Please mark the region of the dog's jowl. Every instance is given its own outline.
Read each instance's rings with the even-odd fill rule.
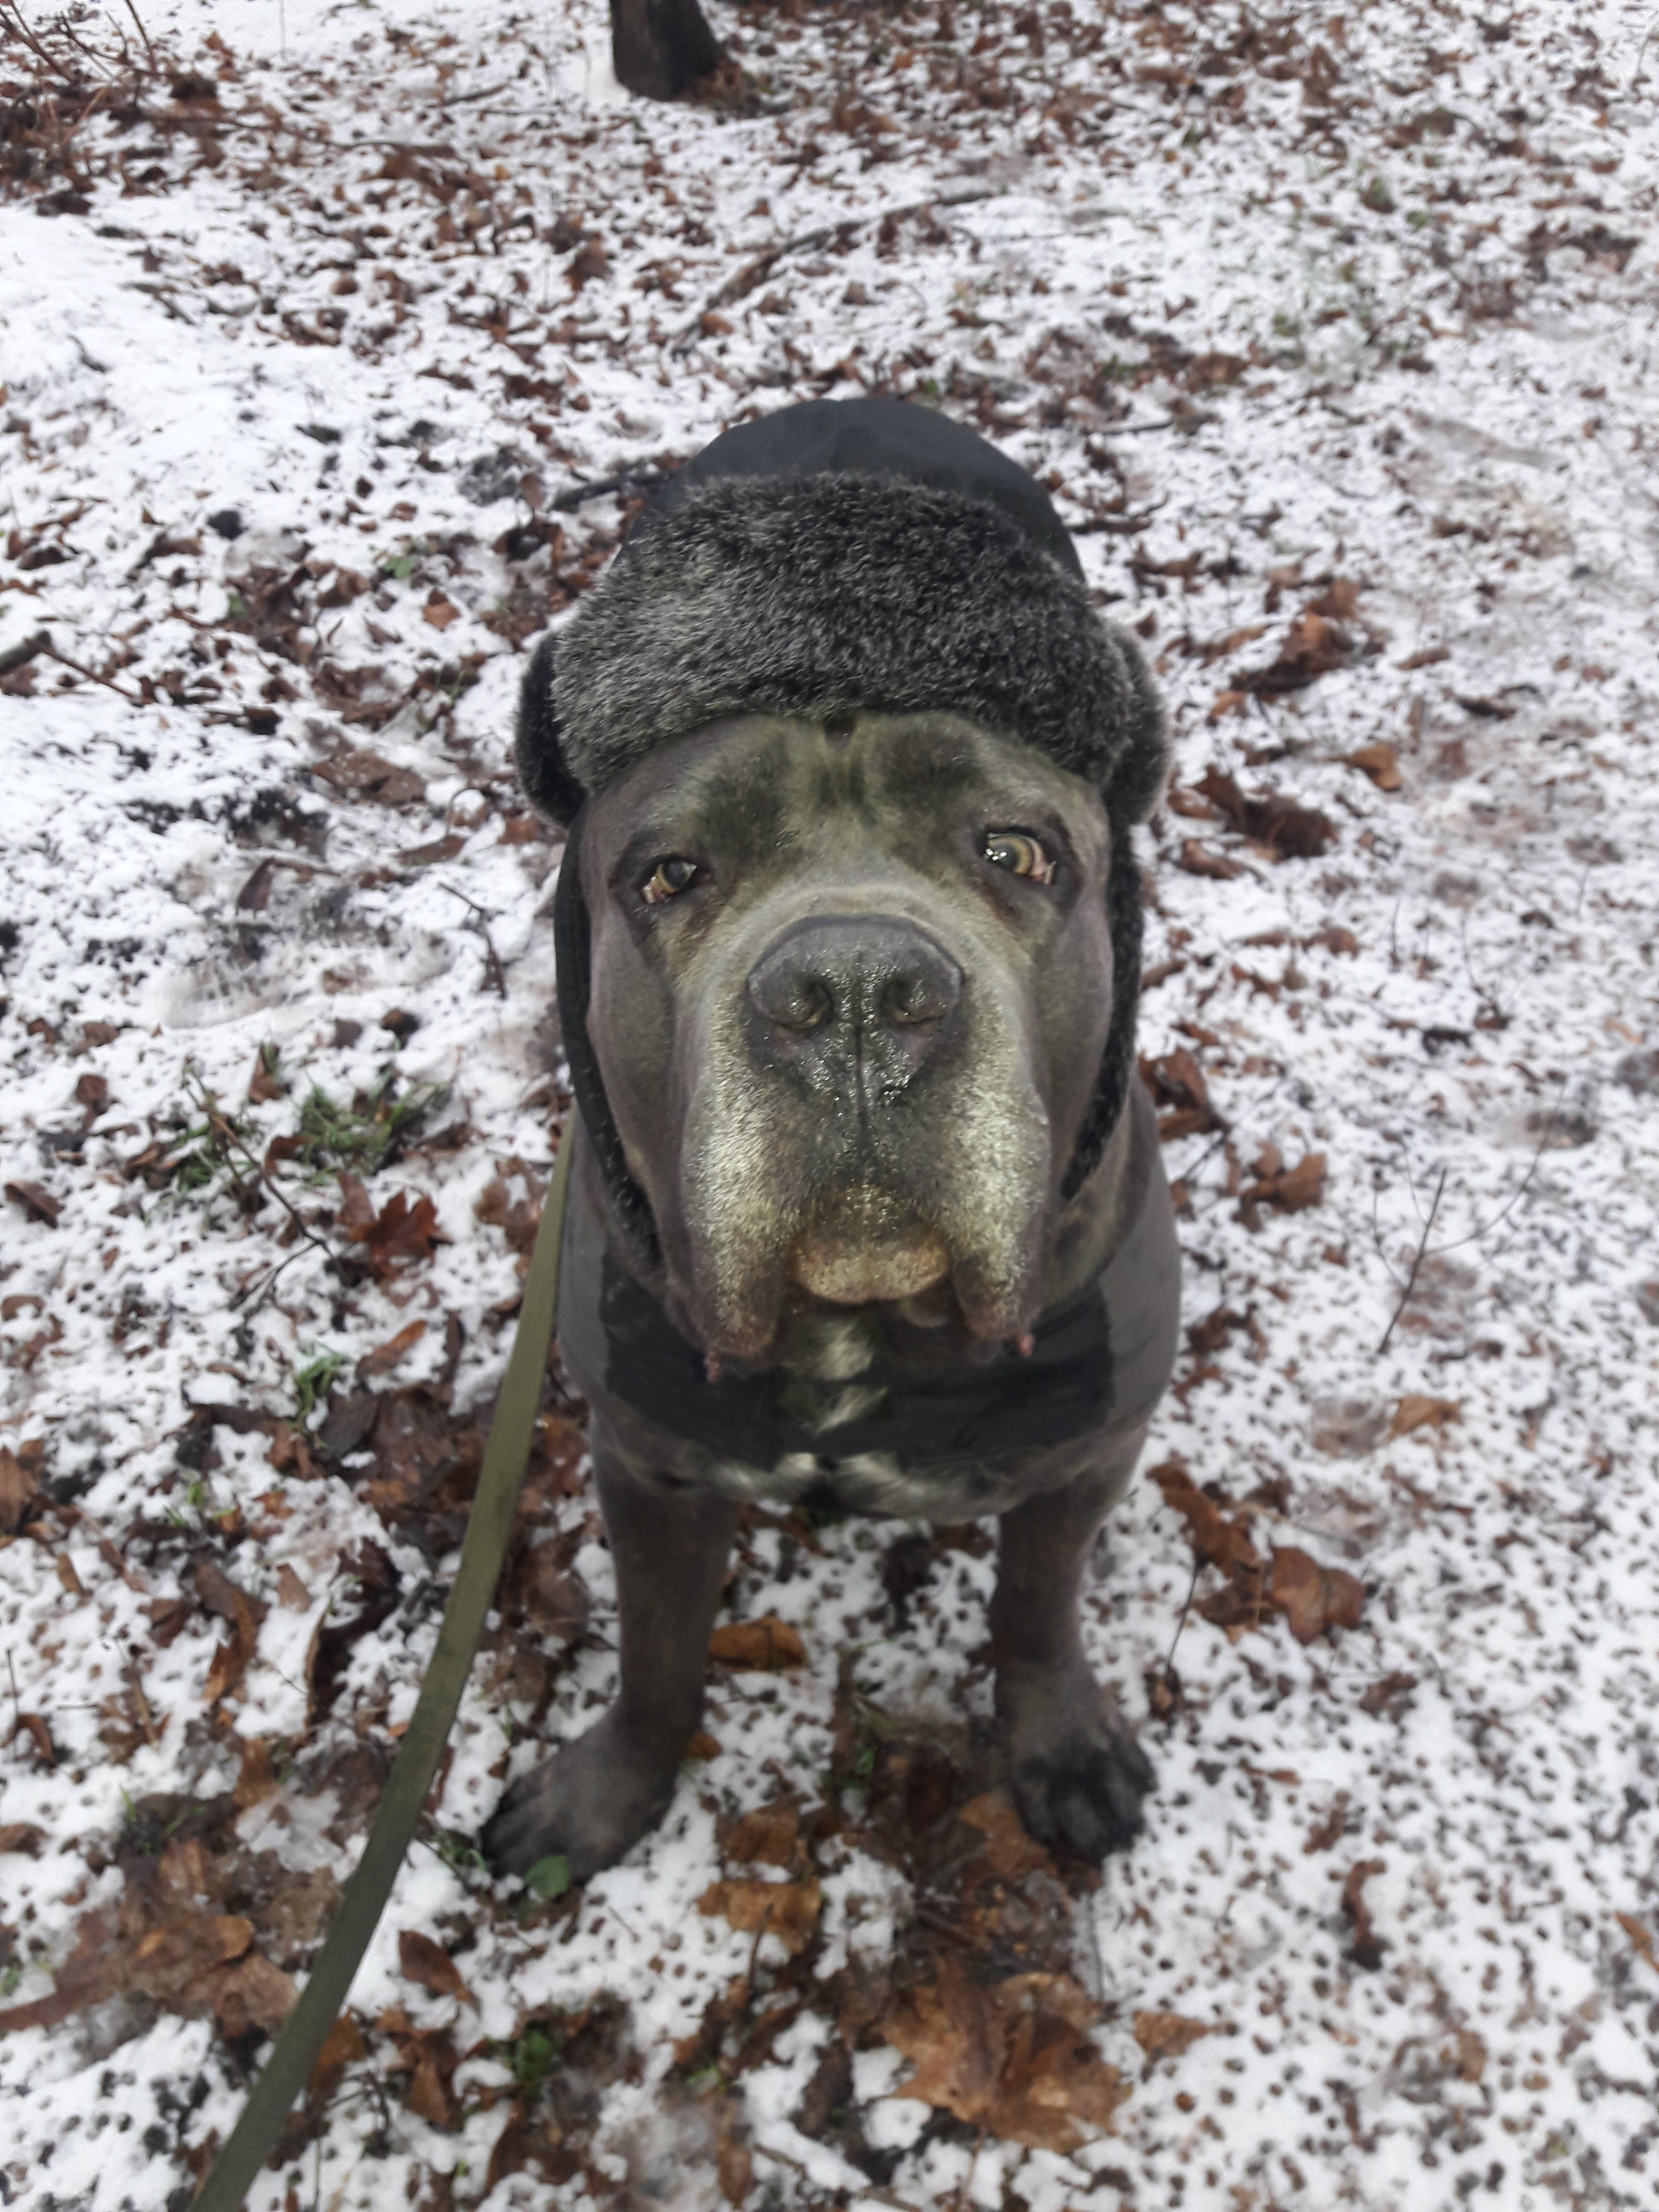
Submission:
[[[1097,1859],[1135,1835],[1151,1770],[1087,1668],[1077,1623],[1078,1587],[1095,1532],[1127,1485],[1175,1352],[1177,1247],[1150,1107],[1132,1077],[1141,908],[1129,833],[1155,799],[1165,766],[1162,719],[1135,645],[1094,612],[1071,543],[1041,489],[972,433],[896,401],[804,405],[726,434],[670,483],[579,614],[532,662],[521,708],[518,757],[531,796],[570,830],[556,901],[561,1009],[580,1117],[558,1324],[566,1369],[591,1406],[592,1463],[617,1575],[621,1681],[600,1723],[513,1785],[485,1838],[496,1864],[517,1871],[560,1852],[579,1878],[617,1859],[662,1815],[702,1704],[708,1643],[739,1507],[750,1499],[938,1520],[1000,1517],[1000,1574],[991,1610],[999,1735],[1021,1815],[1036,1836]]]

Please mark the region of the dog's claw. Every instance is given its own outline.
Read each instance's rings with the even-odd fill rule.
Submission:
[[[568,1744],[511,1785],[480,1838],[485,1857],[496,1875],[526,1875],[544,1857],[563,1856],[574,1881],[580,1881],[620,1860],[660,1820],[672,1795],[678,1764],[646,1753],[622,1729],[613,1710],[584,1735]]]

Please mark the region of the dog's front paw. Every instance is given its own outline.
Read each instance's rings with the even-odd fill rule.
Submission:
[[[661,1819],[673,1793],[678,1763],[645,1751],[620,1725],[614,1707],[586,1734],[567,1745],[512,1785],[480,1838],[484,1855],[495,1873],[524,1875],[550,1856],[564,1858],[571,1881],[580,1881],[617,1861]]]
[[[1132,1843],[1145,1825],[1140,1800],[1155,1788],[1155,1773],[1134,1736],[1091,1676],[1085,1675],[1054,1686],[1048,1694],[1021,1700],[1023,1710],[1005,1716],[1004,1732],[1011,1786],[1024,1826],[1036,1839],[1097,1863]]]

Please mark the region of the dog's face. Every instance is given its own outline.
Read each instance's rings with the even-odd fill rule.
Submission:
[[[1113,976],[1106,895],[1110,838],[1097,793],[1036,749],[996,737],[957,716],[866,714],[821,724],[744,715],[662,749],[588,807],[580,864],[592,930],[591,1038],[632,1173],[650,1201],[662,1241],[671,1304],[684,1330],[716,1359],[767,1360],[801,1312],[878,1308],[900,1322],[993,1342],[1020,1335],[1035,1318],[1059,1212],[1059,1188],[1092,1094],[1111,1014]]]

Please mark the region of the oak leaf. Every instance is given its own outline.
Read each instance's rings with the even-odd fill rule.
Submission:
[[[477,2008],[476,2002],[453,1959],[433,1938],[416,1929],[401,1930],[398,1940],[399,1967],[404,1976],[434,1994],[454,1996]]]
[[[1170,2011],[1152,2009],[1135,2013],[1132,2025],[1136,2042],[1149,2058],[1178,2057],[1198,2039],[1218,2032],[1218,2023],[1206,2023]]]
[[[1327,1568],[1300,1550],[1288,1547],[1273,1553],[1270,1589],[1273,1603],[1284,1614],[1295,1638],[1306,1646],[1330,1626],[1358,1627],[1364,1590],[1357,1577],[1340,1568]]]
[[[799,1881],[773,1882],[759,1877],[729,1877],[713,1883],[699,1899],[698,1909],[705,1917],[725,1917],[733,1928],[747,1933],[763,1932],[776,1937],[790,1957],[797,1955],[809,1942],[822,1906],[822,1888],[817,1878]]]
[[[710,1637],[709,1655],[714,1661],[739,1671],[782,1671],[805,1664],[805,1647],[798,1631],[771,1613],[752,1621],[724,1624],[715,1628]]]

